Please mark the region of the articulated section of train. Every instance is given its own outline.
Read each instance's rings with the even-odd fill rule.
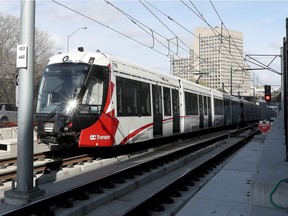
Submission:
[[[81,147],[112,147],[140,142],[162,137],[202,130],[210,128],[255,121],[260,119],[260,108],[254,104],[215,90],[172,76],[160,73],[152,69],[134,64],[111,55],[98,52],[76,52],[72,53],[61,54],[51,57],[48,64],[44,70],[39,91],[35,118],[36,128],[40,141],[49,144],[56,143],[60,145],[68,143]]]

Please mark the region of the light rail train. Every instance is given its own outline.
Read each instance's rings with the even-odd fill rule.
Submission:
[[[161,137],[165,137],[228,125],[234,125],[244,122],[258,121],[260,117],[260,110],[257,105],[226,94],[174,76],[160,73],[155,70],[126,61],[112,55],[96,52],[76,52],[54,55],[49,61],[44,70],[39,90],[35,119],[35,128],[42,143],[61,145],[67,143],[82,147],[112,147],[141,142]]]

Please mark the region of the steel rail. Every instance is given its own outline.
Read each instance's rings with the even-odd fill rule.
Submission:
[[[56,207],[69,207],[73,206],[73,201],[78,200],[87,199],[90,193],[94,193],[101,187],[110,187],[109,185],[114,183],[120,180],[118,179],[123,179],[123,176],[130,176],[134,173],[140,172],[144,170],[148,170],[166,161],[170,161],[188,154],[190,152],[194,152],[199,149],[204,148],[217,142],[227,138],[232,135],[239,133],[239,131],[235,131],[228,134],[218,136],[210,140],[206,140],[193,145],[163,156],[159,158],[154,158],[144,163],[130,166],[117,171],[116,170],[114,174],[102,177],[89,182],[84,183],[80,185],[76,186],[58,194],[52,195],[36,201],[32,203],[18,208],[12,211],[3,214],[3,216],[18,215],[31,215],[35,214],[37,215],[46,214],[53,211],[51,210]],[[143,207],[151,204],[151,201],[148,200],[128,212],[127,211],[127,215],[137,215],[132,212],[140,212]],[[174,187],[176,183],[167,186],[168,189],[164,189],[157,194],[151,196],[151,200],[154,200],[166,190],[170,191],[169,188]],[[207,166],[207,163],[211,163],[212,160],[216,160],[215,158],[219,158],[221,156],[216,156],[208,162],[203,164],[193,171],[194,172],[198,171]],[[241,129],[242,132],[245,129]],[[178,182],[182,182],[179,179]],[[248,128],[251,129],[250,125]]]

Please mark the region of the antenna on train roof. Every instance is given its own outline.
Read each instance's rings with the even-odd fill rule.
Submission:
[[[82,47],[78,47],[78,51],[80,52],[84,52],[84,48]]]

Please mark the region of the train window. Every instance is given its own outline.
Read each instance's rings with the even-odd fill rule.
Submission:
[[[117,112],[118,116],[150,116],[151,114],[150,91],[150,85],[146,83],[142,83],[138,81],[128,79],[119,77],[117,77],[116,79],[116,83],[117,105]]]
[[[138,115],[137,110],[138,110],[137,97],[139,95],[139,91],[138,86],[136,81],[130,80],[126,83],[127,86],[125,94],[126,98],[126,107],[127,115],[132,116],[136,116]]]
[[[91,107],[89,108],[91,113],[100,113],[103,106],[106,100],[107,95],[108,81],[108,72],[109,72],[107,68],[105,68],[97,66],[93,66],[91,73],[88,80],[88,83],[85,85],[86,87],[82,100],[82,104],[84,105],[88,105]]]
[[[141,97],[139,97],[140,99],[140,112],[141,116],[151,116],[151,111],[150,94],[150,85],[147,83],[140,83],[141,85],[140,84]]]
[[[199,111],[198,113],[198,96],[196,94],[192,93],[185,92],[185,101],[186,115],[198,115]]]
[[[103,97],[102,99],[103,91],[103,81],[99,79],[96,77],[92,77],[89,81],[88,85],[83,98],[82,100],[82,104],[86,104],[93,105],[91,104],[100,105],[102,104]]]
[[[219,99],[215,99],[214,97],[214,103],[215,115],[223,115],[223,101]]]
[[[164,96],[164,115],[167,116],[171,116],[171,95],[170,90],[169,88],[165,88],[164,86],[163,90]]]
[[[230,101],[228,100],[224,100],[225,113],[228,115],[230,115]]]

